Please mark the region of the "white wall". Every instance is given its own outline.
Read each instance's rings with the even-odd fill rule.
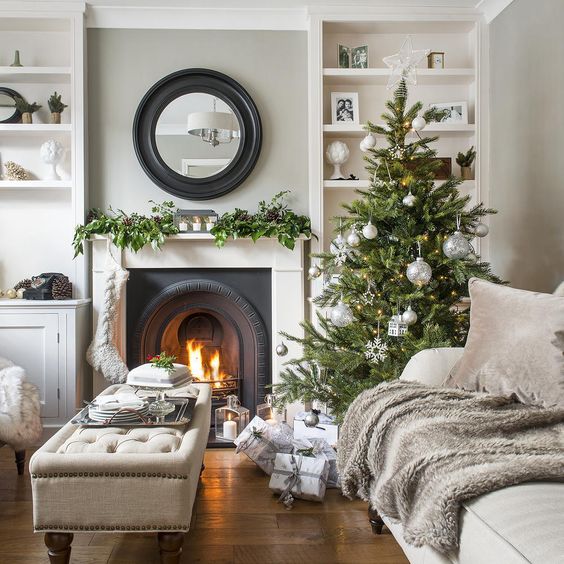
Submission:
[[[88,29],[89,166],[90,206],[122,208],[126,211],[148,211],[148,199],[159,201],[173,199],[180,208],[212,208],[221,213],[239,207],[255,210],[259,200],[268,199],[281,189],[292,189],[294,196],[290,204],[299,212],[307,213],[308,200],[307,107],[307,34],[299,31],[219,31]],[[245,87],[257,105],[263,123],[263,143],[260,158],[250,177],[237,189],[224,197],[206,202],[193,202],[173,198],[152,183],[143,171],[135,156],[132,139],[132,125],[135,111],[144,93],[159,79],[176,70],[193,67],[211,68],[229,75]]]
[[[553,0],[516,0],[493,21],[490,28],[491,110],[491,204],[500,212],[490,220],[491,232],[490,246],[492,263],[496,273],[520,288],[551,292],[564,277],[564,181],[562,152],[564,148],[564,105],[561,98],[564,88],[564,42],[561,35],[564,22],[564,3]]]

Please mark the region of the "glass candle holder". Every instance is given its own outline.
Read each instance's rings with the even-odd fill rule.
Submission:
[[[234,394],[227,396],[227,405],[215,409],[215,431],[216,439],[226,441],[233,441],[249,423],[249,410],[241,406],[239,399]]]
[[[257,405],[256,412],[257,416],[263,419],[267,423],[273,425],[277,423],[286,422],[286,409],[282,407],[282,409],[275,407],[275,394],[267,394],[265,397],[264,403]]]

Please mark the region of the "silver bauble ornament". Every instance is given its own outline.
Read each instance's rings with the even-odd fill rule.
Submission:
[[[489,230],[488,226],[482,223],[478,223],[475,228],[474,230],[474,234],[478,237],[484,237],[488,235],[489,231]]]
[[[318,278],[321,274],[322,272],[318,265],[313,265],[308,269],[308,273],[310,277],[311,278]]]
[[[276,354],[281,357],[286,356],[288,353],[288,349],[284,342],[280,342],[282,343],[278,344],[275,350],[276,350]]]
[[[352,311],[348,305],[341,301],[339,301],[337,305],[332,308],[330,315],[331,322],[338,327],[344,327],[348,325],[353,322],[354,318]]]
[[[415,205],[416,201],[416,197],[410,192],[403,198],[402,202],[403,204],[404,205],[408,207],[412,207]]]
[[[432,276],[432,270],[429,264],[425,262],[422,257],[417,257],[416,261],[409,264],[406,271],[406,276],[410,281],[418,286],[422,286],[428,283]]]
[[[359,147],[361,151],[366,152],[373,148],[376,144],[376,140],[375,136],[371,133],[370,133],[364,137],[360,143]]]
[[[345,243],[345,240],[342,234],[343,233],[339,233],[335,239],[334,239],[330,245],[330,250],[331,254],[336,255],[340,252],[342,248]]]
[[[365,238],[370,240],[376,238],[378,234],[378,231],[376,227],[370,221],[362,228],[362,233]]]
[[[5,296],[10,299],[14,299],[17,297],[17,293],[15,289],[11,288],[5,291]]]
[[[319,423],[319,417],[317,413],[313,410],[306,414],[304,420],[305,427],[312,428],[316,427]]]
[[[347,244],[351,247],[357,247],[359,246],[361,241],[359,236],[354,227],[352,231],[347,238]]]
[[[443,242],[443,252],[448,258],[455,259],[461,259],[467,256],[471,249],[470,244],[466,237],[459,231],[456,231]]]
[[[402,321],[408,325],[409,326],[415,324],[418,318],[417,314],[416,312],[412,310],[411,306],[408,306],[408,307],[403,313],[401,317]]]
[[[415,131],[420,131],[424,129],[424,128],[427,124],[426,120],[423,117],[419,116],[412,121],[412,129]]]
[[[478,260],[478,258],[476,254],[472,252],[469,253],[469,254],[464,257],[464,260],[471,264],[476,264]]]

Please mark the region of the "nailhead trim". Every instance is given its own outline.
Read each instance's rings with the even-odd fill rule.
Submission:
[[[124,525],[117,525],[113,526],[99,525],[89,527],[87,526],[52,525],[38,525],[33,528],[37,531],[69,530],[90,532],[95,531],[171,531],[185,531],[189,530],[189,525],[156,525],[146,526]]]
[[[184,480],[188,479],[188,475],[160,473],[118,472],[82,472],[70,473],[64,472],[66,473],[34,473],[31,475],[33,479],[46,478],[62,478],[85,477],[112,477],[116,478],[121,477],[125,478],[132,477],[151,477],[156,478],[179,479]]]

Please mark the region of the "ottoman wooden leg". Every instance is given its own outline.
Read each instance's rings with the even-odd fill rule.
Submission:
[[[44,539],[46,545],[48,549],[48,553],[51,564],[69,564],[71,551],[71,545],[73,538],[73,533],[46,533]]]
[[[182,546],[184,539],[184,533],[180,532],[158,532],[158,541],[160,550],[161,564],[179,564],[182,551]]]
[[[376,510],[369,506],[368,509],[368,513],[369,521],[371,525],[373,534],[382,534],[382,530],[384,525],[384,522]]]
[[[24,475],[25,465],[26,454],[25,450],[18,450],[20,451],[15,451],[15,463],[16,461],[18,475]]]

